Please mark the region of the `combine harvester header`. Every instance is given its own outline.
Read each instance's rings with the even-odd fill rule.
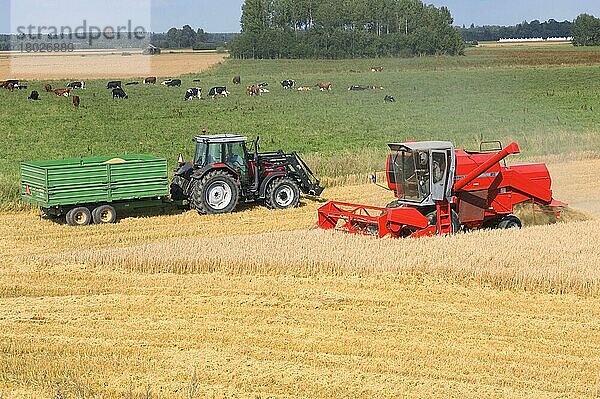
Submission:
[[[512,213],[515,205],[527,202],[554,209],[555,216],[560,217],[560,208],[567,205],[552,198],[550,173],[545,164],[529,164],[508,166],[503,162],[509,155],[521,153],[516,142],[504,148],[497,142],[499,148],[489,151],[470,152],[455,149],[450,142],[416,142],[389,145],[391,151],[387,160],[386,174],[389,188],[398,199],[384,208],[338,202],[330,202],[319,209],[318,227],[325,229],[338,229],[350,233],[371,235],[379,237],[419,237],[454,233],[464,229],[497,228],[521,228],[522,222]]]

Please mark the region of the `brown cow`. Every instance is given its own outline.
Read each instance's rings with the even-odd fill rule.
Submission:
[[[155,77],[147,77],[146,79],[145,77],[144,83],[147,84],[156,84],[157,80],[157,78]]]
[[[81,97],[73,95],[72,100],[74,107],[79,108],[80,104],[80,98]]]
[[[70,89],[60,88],[62,89],[58,89],[54,90],[54,92],[57,96],[61,96],[68,97],[70,96]]]
[[[332,90],[332,83],[330,82],[322,82],[324,83],[319,83],[315,86],[317,87],[322,91],[328,91]]]
[[[6,84],[5,87],[8,91],[12,92],[14,91],[14,87],[15,87],[14,83],[10,82]]]
[[[235,76],[233,79],[233,84],[237,85],[241,84],[241,77],[239,76]]]
[[[248,95],[252,96],[256,96],[260,95],[260,90],[258,86],[252,85],[253,86],[248,86],[246,93]]]
[[[384,90],[384,87],[382,86],[369,86],[368,88],[371,90]]]
[[[45,84],[44,88],[46,92],[52,92],[53,90],[52,86],[49,84]]]

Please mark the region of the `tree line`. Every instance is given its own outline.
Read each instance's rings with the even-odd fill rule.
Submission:
[[[553,19],[543,22],[538,20],[528,21],[512,26],[476,26],[472,25],[467,28],[463,26],[460,31],[465,41],[472,42],[477,41],[497,41],[504,38],[542,38],[546,39],[552,37],[571,37],[573,32],[573,22],[569,21],[559,22]]]
[[[245,0],[241,21],[242,34],[234,38],[230,46],[231,55],[237,58],[347,58],[443,54],[458,55],[464,52],[464,42],[459,31],[452,26],[453,19],[448,8],[424,4],[419,0]]]
[[[573,25],[573,44],[576,46],[596,46],[600,45],[600,19],[588,14],[582,14],[578,16]]]
[[[191,48],[197,50],[213,50],[219,47],[225,47],[227,43],[237,34],[231,33],[209,33],[200,28],[194,30],[190,25],[186,25],[179,29],[174,27],[165,33],[155,33],[151,35],[151,43],[158,47],[166,49],[176,49]]]

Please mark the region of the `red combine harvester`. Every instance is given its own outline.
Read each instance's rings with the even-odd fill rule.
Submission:
[[[386,171],[389,189],[395,193],[397,200],[383,208],[337,202],[329,202],[318,210],[318,226],[323,229],[338,229],[349,233],[372,235],[379,237],[417,237],[452,234],[463,229],[498,228],[521,228],[521,221],[512,213],[515,205],[527,202],[549,208],[559,217],[561,208],[567,205],[552,198],[550,173],[545,164],[506,165],[503,161],[508,155],[521,153],[516,142],[503,149],[499,142],[499,148],[489,151],[469,152],[462,150],[455,150],[451,142],[414,142],[389,145],[391,152],[388,157]],[[377,178],[371,177],[375,184]]]

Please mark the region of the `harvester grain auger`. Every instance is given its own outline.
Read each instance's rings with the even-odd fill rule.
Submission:
[[[560,208],[567,205],[552,198],[550,173],[545,164],[525,164],[508,166],[502,162],[508,155],[521,153],[516,142],[505,148],[500,148],[490,151],[469,152],[455,149],[450,142],[415,142],[389,145],[391,151],[387,160],[386,174],[389,188],[398,199],[384,208],[331,201],[318,210],[318,226],[323,229],[338,229],[349,233],[371,235],[379,237],[420,237],[438,234],[451,234],[463,229],[498,228],[521,228],[521,221],[512,213],[515,205],[527,202],[538,205],[560,217]]]

